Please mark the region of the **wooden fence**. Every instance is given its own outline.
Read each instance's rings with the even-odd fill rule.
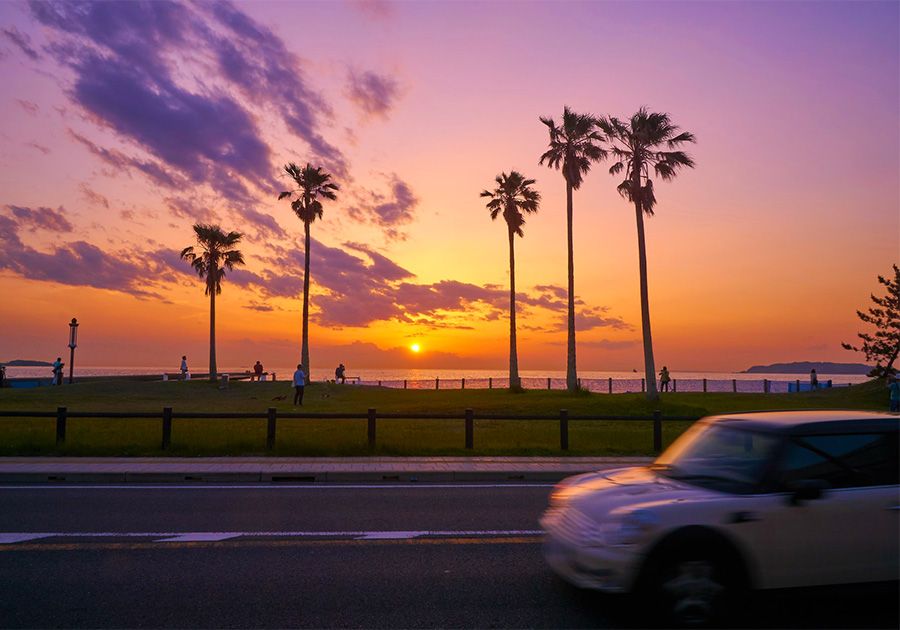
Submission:
[[[172,407],[165,407],[159,412],[73,412],[64,407],[58,407],[56,411],[0,411],[0,419],[56,418],[56,441],[58,445],[65,443],[68,419],[161,419],[161,450],[167,450],[171,444],[172,426],[174,420],[210,419],[263,419],[267,421],[266,450],[272,450],[275,446],[278,419],[340,420],[367,419],[367,439],[370,450],[376,447],[377,419],[402,420],[462,420],[465,427],[465,449],[474,449],[474,420],[521,421],[557,421],[559,428],[559,445],[561,450],[569,450],[569,421],[652,421],[652,443],[654,451],[658,453],[662,450],[662,421],[696,421],[698,417],[671,416],[663,417],[661,411],[654,411],[652,416],[596,415],[570,415],[567,409],[561,409],[557,415],[513,415],[482,413],[476,415],[474,409],[465,409],[463,414],[435,414],[419,413],[415,414],[379,413],[372,407],[365,413],[311,413],[281,412],[271,407],[264,412],[183,412],[175,413]]]

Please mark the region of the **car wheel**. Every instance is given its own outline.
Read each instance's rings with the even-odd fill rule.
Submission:
[[[708,550],[690,550],[686,549],[668,554],[660,558],[649,577],[645,593],[648,607],[655,612],[657,618],[664,626],[685,627],[706,627],[712,625],[721,625],[728,613],[732,612],[738,601],[739,585],[734,568],[730,566],[717,554]]]

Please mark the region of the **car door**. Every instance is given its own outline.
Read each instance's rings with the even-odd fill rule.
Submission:
[[[898,493],[897,432],[876,433],[872,432],[806,436],[797,436],[788,443],[779,464],[779,485],[787,491],[754,497],[747,526],[733,525],[736,534],[752,551],[763,587],[782,587],[889,580],[898,578],[898,540]],[[819,498],[792,501],[793,488],[818,483],[826,486]]]

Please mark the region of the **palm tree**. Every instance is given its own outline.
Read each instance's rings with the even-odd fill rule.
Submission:
[[[320,198],[336,200],[335,191],[339,190],[339,186],[331,181],[331,175],[325,172],[319,167],[314,167],[308,163],[303,169],[292,163],[285,165],[284,170],[296,185],[297,189],[281,192],[278,197],[279,200],[294,197],[291,201],[291,207],[294,212],[304,223],[305,235],[305,257],[302,320],[301,362],[305,369],[307,384],[310,379],[310,369],[308,335],[309,287],[310,269],[310,224],[317,219],[322,219],[323,209]]]
[[[203,224],[198,223],[193,226],[198,245],[202,249],[202,253],[195,253],[193,246],[185,247],[179,256],[189,262],[200,278],[205,280],[205,294],[210,297],[210,334],[209,379],[215,382],[217,375],[215,340],[215,298],[221,291],[221,282],[227,270],[232,270],[235,265],[244,265],[243,253],[233,247],[242,240],[243,234],[234,231],[226,233],[217,225]]]
[[[495,178],[497,186],[493,191],[485,190],[480,193],[480,197],[486,197],[490,199],[486,204],[493,221],[502,213],[507,224],[509,245],[510,291],[510,330],[509,379],[510,389],[518,389],[520,385],[518,366],[516,339],[515,269],[514,236],[524,237],[522,227],[526,221],[522,213],[534,213],[538,211],[540,200],[540,193],[530,187],[535,183],[535,179],[527,179],[514,169],[508,174],[502,173]]]
[[[558,126],[552,118],[539,118],[549,128],[550,142],[549,149],[541,157],[538,163],[543,164],[546,160],[548,167],[561,169],[566,182],[567,198],[568,274],[568,299],[567,388],[571,393],[578,388],[576,361],[574,290],[573,234],[573,190],[577,190],[583,181],[583,177],[590,169],[591,163],[605,158],[608,152],[598,144],[605,139],[597,130],[597,119],[590,115],[575,114],[566,105],[563,115],[562,124]]]
[[[655,175],[666,181],[672,180],[681,167],[694,167],[694,161],[689,155],[677,149],[683,144],[696,141],[694,135],[688,132],[681,132],[678,126],[674,125],[666,113],[652,113],[642,106],[627,122],[613,117],[600,118],[599,125],[611,143],[611,151],[616,161],[609,169],[610,174],[616,175],[624,171],[624,180],[616,187],[619,193],[634,204],[637,226],[645,374],[647,386],[647,399],[658,400],[650,322],[645,237],[644,232],[643,215],[653,216],[656,202],[650,171],[652,166]]]

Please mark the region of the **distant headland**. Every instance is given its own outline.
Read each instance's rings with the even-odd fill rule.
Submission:
[[[777,363],[769,365],[759,365],[751,367],[741,373],[760,373],[803,374],[808,373],[814,368],[818,374],[868,374],[872,368],[864,364],[854,363],[812,362],[793,362],[789,363]]]
[[[36,367],[51,366],[52,363],[44,361],[16,359],[8,362],[0,362],[0,365],[10,367]]]

